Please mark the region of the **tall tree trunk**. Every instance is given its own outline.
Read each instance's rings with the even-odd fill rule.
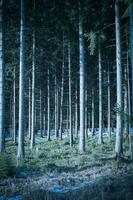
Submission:
[[[13,80],[13,140],[16,145],[16,74],[15,65],[14,67],[14,73],[13,77],[14,75]]]
[[[108,69],[108,117],[107,115],[108,121],[108,131],[109,141],[111,138],[111,110],[110,97],[110,75],[109,66]]]
[[[124,119],[124,134],[127,138],[129,136],[128,121],[126,120],[128,120],[127,116],[128,112],[128,92],[127,77],[127,65],[125,65],[124,68],[124,114],[125,112]]]
[[[43,119],[43,131],[44,129],[43,134],[45,137],[46,135],[46,109],[44,104],[44,108]]]
[[[73,144],[73,137],[72,122],[72,100],[71,85],[71,54],[70,47],[71,49],[70,45],[70,41],[69,40],[68,49],[68,61],[69,75],[69,130],[70,142],[70,146],[74,145]]]
[[[95,123],[94,112],[95,108],[94,105],[95,107],[94,100],[94,88],[92,88],[92,126],[91,133],[92,131],[92,136],[94,136],[94,127]]]
[[[42,90],[40,85],[40,136],[43,137],[43,122],[42,109]]]
[[[36,52],[35,48],[35,44],[36,46],[35,41],[35,29],[33,32],[33,48],[32,63],[32,109],[31,111],[32,115],[31,130],[31,140],[30,147],[32,150],[35,145],[35,50]]]
[[[77,84],[76,82],[75,91],[75,137],[78,138],[78,95],[77,88]]]
[[[100,38],[99,41],[99,62],[98,60],[99,64],[99,134],[98,143],[101,144],[103,143],[103,135],[102,131],[103,125],[102,127],[103,122],[103,118],[102,114],[103,116],[102,109],[102,71],[101,56],[101,51]]]
[[[24,76],[25,58],[25,4],[24,6],[25,0],[21,0],[21,6],[20,13],[21,11],[20,28],[20,63],[19,80],[19,125],[18,142],[18,152],[17,156],[20,160],[24,158]]]
[[[48,66],[48,72],[47,85],[47,139],[49,142],[51,138],[50,137],[50,79],[49,81],[50,77],[49,68]]]
[[[57,139],[59,137],[58,132],[58,120],[59,122],[58,117],[58,91],[57,80],[57,76],[55,73],[55,138]]]
[[[88,107],[88,102],[87,91],[87,87],[86,85],[85,94],[85,136],[87,140],[88,136],[88,132],[87,128],[88,120],[88,116],[87,113],[88,109],[87,105]]]
[[[0,103],[1,101],[0,106],[0,152],[3,152],[5,148],[5,144],[4,129],[4,118],[5,120],[4,111],[4,70],[5,66],[3,65],[5,65],[4,60],[4,26],[3,11],[4,13],[3,6],[4,0],[0,0],[0,56],[1,54],[0,61],[0,81],[1,79],[0,84]]]
[[[121,39],[120,22],[120,9],[119,5],[120,1],[118,0],[116,0],[115,5],[115,17],[116,35],[116,53],[117,71],[117,105],[121,110],[122,108],[122,75],[121,58]],[[123,131],[122,118],[121,113],[120,115],[117,111],[117,121],[116,134],[116,138],[115,151],[118,158],[120,157],[120,155],[123,151]]]
[[[131,105],[132,111],[131,109],[132,113],[133,116],[133,7],[131,4],[130,13],[130,39],[131,53],[131,79],[132,93],[131,91],[132,99],[132,107]]]
[[[82,154],[85,150],[85,74],[84,70],[85,72],[84,59],[84,41],[83,24],[83,17],[82,2],[79,0],[79,56],[80,72],[80,135],[79,146],[79,150]]]
[[[62,68],[62,76],[61,91],[61,97],[60,112],[60,121],[59,136],[60,140],[62,140],[62,133],[63,119],[63,106],[64,92],[64,66],[65,68],[64,63],[64,32],[63,35],[63,53]]]
[[[29,125],[28,129],[29,133],[29,139],[31,139],[31,81],[29,77],[29,122],[28,127]]]

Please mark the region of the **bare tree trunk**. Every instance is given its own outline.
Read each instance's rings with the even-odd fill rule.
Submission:
[[[131,105],[132,111],[131,109],[132,113],[133,116],[133,7],[131,4],[130,13],[130,39],[131,53],[131,79],[132,93],[131,91],[132,99],[132,107]]]
[[[73,144],[73,137],[72,122],[72,100],[71,85],[71,60],[70,55],[71,57],[70,53],[71,55],[70,48],[70,43],[69,41],[68,50],[68,61],[69,75],[69,129],[70,143],[71,148]]]
[[[127,65],[125,65],[124,68],[124,114],[125,112],[124,119],[124,135],[127,137],[129,137],[128,120],[127,122],[128,119],[127,117],[128,109],[128,92],[127,77]]]
[[[42,138],[43,136],[43,129],[42,131],[43,127],[43,123],[42,120],[43,122],[42,111],[42,90],[40,85],[40,134]]]
[[[3,7],[4,0],[0,0],[0,37],[1,35],[0,40],[0,56],[1,54],[0,61],[0,73],[1,71],[0,76],[0,103],[1,101],[0,106],[0,152],[3,152],[5,148],[5,139],[4,132],[5,126],[4,128],[5,123],[4,125],[5,121],[4,123],[5,118],[4,111],[4,95],[5,97],[4,90],[4,70],[5,66],[3,65],[5,65],[4,60],[4,28],[3,11],[4,13],[3,9],[4,5]]]
[[[13,85],[13,140],[16,145],[16,71],[14,66],[14,70]]]
[[[100,38],[99,40],[99,136],[98,143],[101,144],[103,143],[103,135],[102,131],[103,125],[102,127],[103,122],[103,118],[102,114],[103,116],[102,111],[102,70],[101,57],[101,53]]]
[[[92,126],[91,133],[92,131],[92,136],[94,136],[94,127],[95,123],[94,112],[95,109],[94,105],[95,107],[94,102],[94,88],[92,88]]]
[[[43,131],[44,129],[43,134],[45,137],[46,135],[46,109],[44,105],[44,107],[43,120]]]
[[[25,1],[23,0],[21,0],[21,8],[20,13],[21,11],[20,29],[20,63],[19,80],[19,125],[18,142],[18,152],[17,156],[20,160],[24,158],[24,76],[25,58],[25,7],[24,5]]]
[[[87,108],[88,105],[87,100],[88,102],[87,91],[87,87],[86,85],[85,94],[85,136],[87,140],[88,136],[88,132],[87,128],[88,118],[87,112],[88,110],[88,106]]]
[[[76,82],[75,93],[75,137],[78,138],[78,95],[77,88],[77,84]]]
[[[29,133],[29,139],[31,139],[31,81],[29,77],[29,125],[28,129]]]
[[[55,73],[55,138],[57,139],[59,137],[58,132],[58,120],[59,122],[58,117],[58,91],[57,80],[57,76]]]
[[[108,117],[107,115],[108,119],[108,132],[109,140],[111,140],[111,110],[110,97],[110,75],[109,66],[108,69]]]
[[[63,53],[62,68],[62,77],[61,92],[61,97],[60,112],[60,121],[59,136],[60,140],[62,140],[62,132],[63,118],[63,112],[62,114],[63,110],[63,106],[64,92],[64,32],[63,35]]]
[[[120,1],[118,0],[116,0],[115,5],[115,17],[116,33],[116,53],[117,69],[117,107],[118,105],[121,110],[122,108],[122,76],[121,59],[121,40],[120,23],[120,10],[119,5]],[[117,121],[116,138],[115,151],[118,158],[119,158],[121,153],[123,153],[123,131],[122,118],[121,114],[117,113]]]
[[[35,50],[36,52],[35,47],[35,29],[33,32],[33,48],[32,63],[32,111],[31,109],[32,115],[31,130],[31,140],[30,147],[32,150],[35,145]]]
[[[48,108],[47,113],[47,139],[49,142],[51,138],[50,137],[50,82],[49,78],[50,80],[49,67],[48,69],[48,74],[47,87],[47,110]]]
[[[81,3],[83,3],[79,0],[79,55],[80,71],[80,135],[79,146],[79,150],[82,154],[85,150],[85,74],[84,70],[85,72],[84,59],[84,41],[83,24],[83,12]]]

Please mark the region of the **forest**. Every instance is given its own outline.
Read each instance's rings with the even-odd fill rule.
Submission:
[[[11,0],[0,0],[0,200],[122,200],[133,200],[133,0]]]

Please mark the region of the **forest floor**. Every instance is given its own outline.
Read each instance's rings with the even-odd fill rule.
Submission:
[[[26,153],[24,162],[18,163],[16,159],[17,148],[9,138],[6,142],[6,151],[0,159],[0,200],[4,200],[9,199],[13,200],[18,199],[37,200],[46,199],[50,200],[59,199],[73,199],[110,200],[133,200],[133,165],[129,159],[129,145],[126,139],[124,143],[124,158],[119,161],[115,160],[114,153],[115,138],[113,137],[109,143],[106,137],[103,145],[98,145],[95,138],[89,137],[86,142],[86,151],[84,154],[80,154],[78,150],[78,140],[76,140],[72,148],[70,148],[68,138],[63,139],[63,141],[57,141],[55,140],[47,142],[45,138],[37,138],[36,143],[36,147],[31,151],[29,147],[29,141],[26,139]]]

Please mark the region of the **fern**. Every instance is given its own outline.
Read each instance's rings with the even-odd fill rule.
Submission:
[[[15,160],[13,158],[9,156],[4,153],[0,154],[0,178],[4,178],[10,176],[12,171],[13,171],[13,169],[15,165],[13,164],[15,164],[13,160]]]

